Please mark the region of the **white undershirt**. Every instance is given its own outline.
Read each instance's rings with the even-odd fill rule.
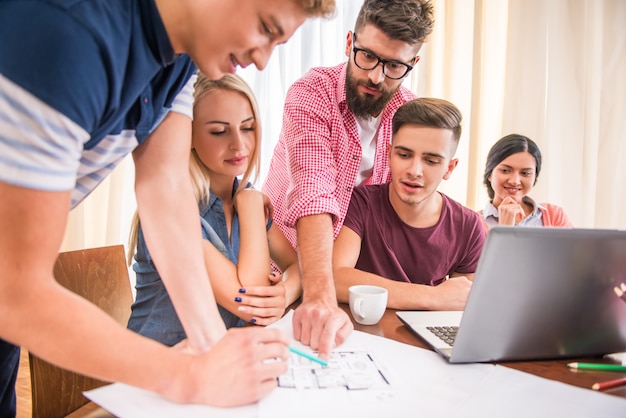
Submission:
[[[362,152],[362,156],[357,177],[354,185],[358,185],[369,178],[372,174],[376,150],[376,142],[377,132],[381,117],[380,116],[368,119],[356,118],[357,124],[357,128],[361,144]]]

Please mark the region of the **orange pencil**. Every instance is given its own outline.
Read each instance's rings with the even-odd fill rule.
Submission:
[[[601,382],[595,383],[592,385],[592,389],[597,391],[611,388],[623,385],[626,385],[626,377],[622,378]]]

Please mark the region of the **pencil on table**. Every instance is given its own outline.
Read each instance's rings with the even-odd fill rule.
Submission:
[[[592,389],[597,391],[611,388],[619,386],[626,385],[626,377],[621,378],[608,381],[607,381],[595,383],[592,385]]]
[[[605,371],[626,372],[626,366],[618,364],[602,363],[593,363],[575,362],[566,364],[569,368],[577,370],[601,370]]]

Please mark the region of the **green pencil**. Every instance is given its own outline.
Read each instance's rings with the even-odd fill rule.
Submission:
[[[626,366],[617,364],[597,363],[572,362],[567,364],[568,368],[577,369],[598,370],[611,371],[626,372]]]

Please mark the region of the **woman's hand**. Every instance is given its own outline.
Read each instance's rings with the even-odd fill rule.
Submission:
[[[516,201],[510,197],[505,197],[498,207],[499,219],[499,225],[504,225],[513,226],[517,224],[523,220],[526,215],[524,209],[521,204]]]
[[[246,287],[244,293],[240,293],[238,297],[240,301],[241,306],[238,307],[238,311],[252,316],[251,322],[258,325],[268,325],[280,319],[284,314],[286,307],[286,289],[282,281],[281,275],[277,273],[272,273],[269,278],[273,286],[256,286]]]

